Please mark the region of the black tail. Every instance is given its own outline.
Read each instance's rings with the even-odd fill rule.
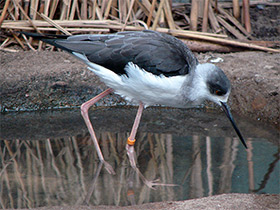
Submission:
[[[70,50],[56,43],[57,40],[61,40],[66,39],[70,36],[68,35],[61,35],[45,34],[31,33],[27,32],[23,32],[19,31],[18,33],[23,34],[28,37],[31,37],[35,39],[40,40],[54,46],[63,50],[69,51]]]
[[[32,33],[28,32],[18,31],[18,33],[26,35],[28,37],[34,37],[32,38],[40,40],[47,39],[66,39],[70,36],[66,35],[61,35],[45,34]]]

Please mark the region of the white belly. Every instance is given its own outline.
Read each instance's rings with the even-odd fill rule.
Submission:
[[[142,69],[130,62],[125,68],[127,75],[120,76],[116,74],[110,70],[103,67],[101,69],[99,65],[89,67],[89,69],[95,73],[107,86],[114,89],[116,93],[120,95],[133,103],[139,104],[140,101],[147,106],[154,105],[162,105],[174,107],[183,107],[182,103],[181,88],[185,78],[184,76],[180,76],[166,77],[162,75],[161,76],[157,76]],[[97,71],[97,66],[99,67]]]

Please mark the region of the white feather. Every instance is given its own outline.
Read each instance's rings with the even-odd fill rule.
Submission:
[[[157,104],[175,107],[182,107],[182,96],[180,95],[180,91],[183,83],[185,79],[185,76],[180,76],[166,77],[163,75],[158,76],[144,70],[140,68],[136,65],[131,62],[126,65],[125,68],[127,75],[119,75],[108,69],[100,65],[91,62],[87,59],[85,55],[78,53],[73,52],[73,54],[84,62],[88,65],[88,69],[92,71],[109,87],[115,90],[115,92],[123,97],[128,100],[134,103],[139,103],[140,101],[146,105],[144,106],[155,105]]]

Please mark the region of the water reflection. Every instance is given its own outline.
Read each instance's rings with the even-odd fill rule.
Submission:
[[[129,166],[124,149],[127,133],[116,133],[104,132],[99,134],[102,150],[107,160],[113,165],[116,171],[116,176],[109,175],[98,162],[98,158],[91,141],[88,135],[57,139],[49,139],[37,141],[21,140],[10,141],[4,140],[0,142],[1,170],[0,174],[1,198],[1,208],[16,208],[61,205],[72,205],[86,203],[93,205],[130,205],[158,201],[191,199],[211,195],[234,192],[248,193],[261,188],[259,192],[272,193],[279,193],[279,162],[279,151],[269,143],[265,145],[266,149],[272,152],[269,156],[260,152],[263,142],[253,139],[248,140],[248,154],[239,143],[238,139],[202,137],[197,136],[187,137],[181,137],[164,134],[141,133],[138,138],[139,143],[135,146],[138,156],[138,162],[140,169],[149,180],[159,179],[163,183],[174,183],[180,185],[176,187],[164,187],[160,186],[153,190],[146,187]],[[254,162],[262,158],[261,162]]]
[[[195,135],[189,136],[167,133],[161,133],[139,132],[135,146],[139,169],[149,181],[158,179],[161,183],[178,184],[174,187],[157,186],[155,190],[150,189],[144,185],[129,165],[125,149],[125,145],[128,132],[109,132],[98,130],[97,134],[105,159],[113,166],[116,172],[114,176],[107,173],[99,162],[98,157],[89,136],[86,132],[74,136],[51,138],[36,140],[21,139],[11,140],[0,140],[0,202],[1,208],[25,208],[45,206],[86,204],[97,205],[116,205],[121,206],[160,201],[189,199],[224,193],[280,193],[279,186],[279,148],[272,143],[260,138],[247,138],[248,150],[246,151],[237,138],[202,136]]]

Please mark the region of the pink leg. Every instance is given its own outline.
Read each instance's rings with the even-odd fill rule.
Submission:
[[[140,171],[136,165],[136,156],[134,148],[135,140],[136,142],[135,138],[140,122],[144,107],[142,103],[140,102],[136,117],[135,118],[134,122],[130,135],[127,140],[127,144],[126,147],[127,151],[127,155],[128,155],[131,167],[135,170],[138,175],[142,180],[148,187],[153,188],[154,185],[158,185],[157,180],[155,181],[157,182],[149,181],[148,181]]]
[[[107,171],[111,174],[115,174],[114,170],[113,169],[110,164],[105,161],[103,155],[99,146],[99,144],[94,131],[91,123],[89,118],[88,111],[90,107],[98,101],[114,91],[110,88],[108,89],[96,96],[90,100],[86,102],[81,105],[81,113],[83,117],[87,127],[89,131],[97,152],[99,159],[104,165]]]
[[[152,187],[158,185],[165,186],[176,186],[178,185],[170,184],[164,184],[157,182],[160,180],[148,181],[140,171],[136,165],[136,156],[134,148],[135,140],[136,142],[135,138],[140,122],[144,107],[144,105],[140,102],[136,117],[135,118],[134,122],[130,135],[127,140],[127,146],[126,144],[127,154],[129,158],[130,164],[132,167],[136,172],[141,179],[148,187],[153,189],[155,187]]]
[[[134,146],[136,140],[135,139],[136,134],[139,126],[140,122],[144,107],[144,105],[140,102],[136,117],[135,118],[134,122],[130,135],[127,140],[127,146],[126,144],[127,154],[128,155],[130,162],[131,165],[134,169],[137,168],[136,166]]]

